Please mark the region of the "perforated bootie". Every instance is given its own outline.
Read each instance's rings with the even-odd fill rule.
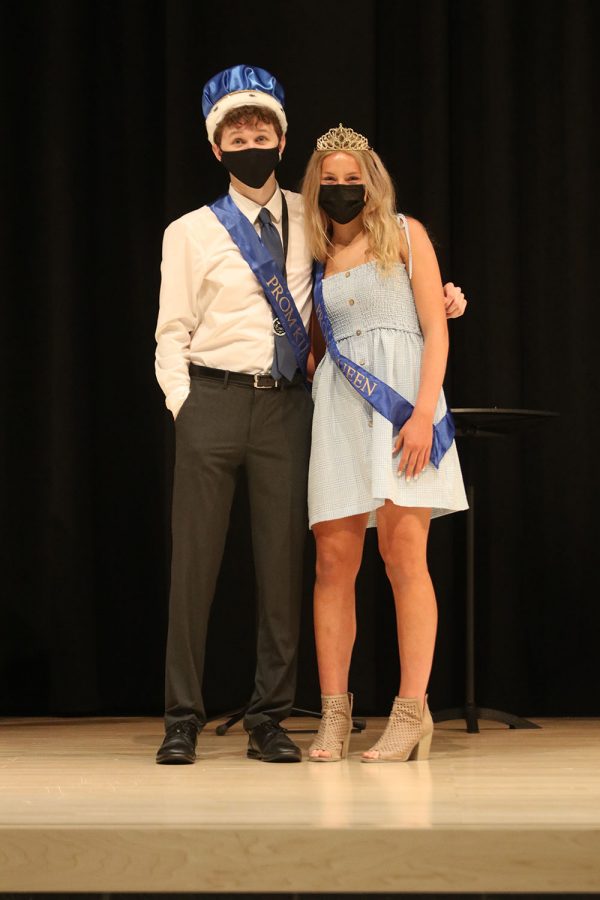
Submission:
[[[377,752],[377,756],[371,757],[363,754],[361,761],[367,763],[395,761],[422,760],[428,759],[433,732],[433,722],[426,699],[423,710],[418,699],[396,697],[385,729],[382,735],[368,753]]]
[[[339,761],[347,756],[352,723],[352,708],[353,696],[350,692],[341,694],[322,696],[322,716],[318,732],[309,749],[309,760],[316,762],[328,762]],[[313,755],[316,751],[326,751],[329,755]]]

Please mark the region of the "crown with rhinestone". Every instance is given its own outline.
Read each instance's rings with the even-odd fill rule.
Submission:
[[[320,151],[351,150],[370,150],[368,139],[351,128],[344,127],[341,122],[338,127],[330,130],[317,139],[316,146],[316,150]]]

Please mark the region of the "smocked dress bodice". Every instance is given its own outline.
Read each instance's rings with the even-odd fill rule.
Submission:
[[[374,260],[323,279],[323,296],[336,342],[379,328],[397,330],[422,336],[409,278],[403,263],[398,262],[387,272],[382,272]]]

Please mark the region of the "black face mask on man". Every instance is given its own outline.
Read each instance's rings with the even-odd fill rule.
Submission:
[[[320,187],[318,204],[332,220],[339,224],[347,224],[362,212],[366,202],[364,184],[327,184]]]
[[[227,170],[240,181],[248,187],[257,189],[263,186],[280,161],[280,155],[278,147],[272,148],[253,148],[236,151],[222,151],[221,161]]]

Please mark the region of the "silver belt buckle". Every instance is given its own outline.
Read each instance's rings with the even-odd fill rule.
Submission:
[[[254,375],[254,381],[253,385],[255,389],[269,390],[278,387],[278,380],[273,380],[271,375],[268,373],[258,373]],[[260,384],[259,379],[267,377],[271,379],[272,383],[270,384]]]

